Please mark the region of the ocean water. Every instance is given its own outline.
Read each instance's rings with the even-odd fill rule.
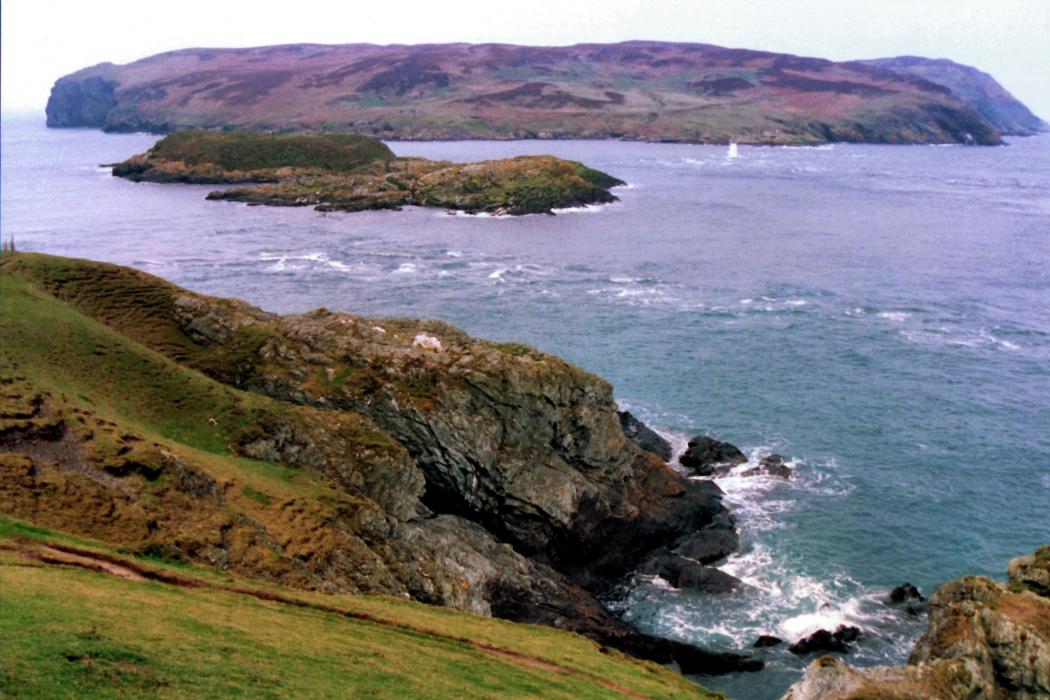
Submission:
[[[619,605],[626,618],[648,631],[714,647],[746,649],[761,632],[793,640],[821,627],[857,623],[865,632],[850,660],[861,665],[902,662],[924,623],[882,603],[891,586],[910,580],[928,595],[941,582],[972,572],[1001,578],[1009,559],[1050,541],[1050,135],[1017,140],[1003,148],[837,145],[814,148],[741,147],[733,159],[724,147],[576,141],[393,143],[395,153],[462,161],[543,152],[580,160],[628,181],[613,205],[546,216],[507,218],[456,216],[433,210],[332,214],[204,201],[208,187],[128,183],[99,166],[147,149],[156,137],[44,128],[41,117],[3,116],[1,231],[21,248],[129,264],[201,292],[240,297],[271,310],[291,313],[322,306],[356,313],[443,318],[478,336],[521,341],[558,354],[613,381],[618,402],[683,446],[689,435],[702,432],[735,443],[755,460],[775,450],[793,462],[793,480],[731,476],[719,481],[741,525],[744,548],[721,566],[749,585],[728,597],[692,596],[656,580],[640,582]],[[738,698],[775,698],[800,675],[806,661],[774,648],[765,672],[701,680]]]

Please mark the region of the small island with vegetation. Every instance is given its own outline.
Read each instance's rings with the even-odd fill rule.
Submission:
[[[381,141],[367,136],[351,134],[274,134],[196,131],[183,131],[164,137],[146,153],[137,155],[113,167],[113,175],[141,182],[248,185],[209,193],[208,199],[278,206],[313,206],[320,211],[357,211],[373,209],[395,209],[409,205],[435,207],[475,214],[522,215],[617,201],[609,189],[626,183],[614,177],[574,161],[544,155],[465,163],[398,157]]]

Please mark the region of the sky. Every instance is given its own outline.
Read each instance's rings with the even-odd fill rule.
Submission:
[[[0,108],[4,111],[43,110],[52,83],[60,76],[99,62],[125,63],[163,51],[194,47],[237,47],[292,43],[380,43],[497,42],[537,45],[558,45],[643,39],[707,43],[843,60],[908,54],[951,59],[987,71],[1039,116],[1050,121],[1050,0],[603,0],[525,0],[519,3],[494,0],[304,1],[269,5],[261,0],[186,0],[155,4],[138,0],[4,0],[0,6]]]

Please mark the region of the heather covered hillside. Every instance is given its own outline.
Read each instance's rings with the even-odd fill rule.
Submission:
[[[390,45],[289,45],[242,49],[189,49],[160,54],[125,65],[103,63],[58,79],[46,109],[50,126],[95,126],[111,131],[171,131],[190,128],[293,131],[310,130],[364,133],[390,139],[610,138],[686,142],[815,143],[834,141],[897,143],[1001,143],[995,126],[946,86],[916,76],[869,65],[707,45],[633,41],[619,44],[584,44],[562,47],[536,47],[494,44]]]
[[[963,100],[1004,135],[1018,135],[1025,136],[1048,130],[1048,125],[1011,94],[990,75],[973,67],[960,64],[947,59],[931,59],[913,56],[900,56],[892,58],[867,60],[863,63],[915,76],[948,87],[956,97]]]

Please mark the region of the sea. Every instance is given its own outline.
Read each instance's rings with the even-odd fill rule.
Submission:
[[[484,338],[525,342],[611,380],[617,402],[683,448],[690,435],[705,434],[738,445],[754,462],[773,451],[791,462],[792,479],[733,475],[717,480],[740,525],[743,548],[718,566],[747,584],[729,596],[703,596],[673,589],[661,579],[640,579],[615,605],[625,618],[647,632],[715,648],[747,650],[761,633],[793,641],[817,629],[856,624],[864,632],[848,658],[854,665],[903,664],[925,621],[884,603],[892,587],[909,581],[928,596],[940,583],[971,573],[1002,579],[1009,560],[1050,541],[1050,134],[1009,140],[1007,147],[835,145],[789,147],[714,146],[600,141],[392,142],[394,153],[463,162],[542,152],[581,161],[625,180],[614,204],[521,217],[466,216],[433,209],[323,214],[308,208],[255,207],[203,199],[215,187],[132,183],[112,176],[106,165],[150,148],[157,136],[46,129],[41,115],[2,115],[0,232],[20,249],[127,264],[202,293],[239,297],[272,311],[291,313],[320,307],[370,315],[440,318]],[[778,698],[811,659],[792,656],[783,646],[756,651],[768,664],[762,672],[700,679],[706,686],[745,700]]]

